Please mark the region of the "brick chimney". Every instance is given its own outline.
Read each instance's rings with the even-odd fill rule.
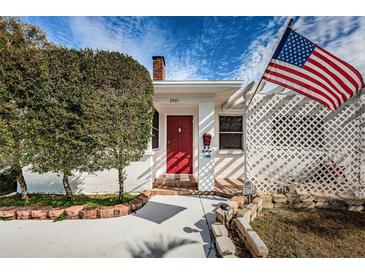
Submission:
[[[165,61],[164,56],[154,56],[152,57],[153,61],[153,80],[165,80]]]

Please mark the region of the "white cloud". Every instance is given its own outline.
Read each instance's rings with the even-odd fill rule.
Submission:
[[[294,28],[299,33],[303,35],[315,43],[357,68],[364,77],[365,73],[365,55],[364,51],[365,41],[365,17],[301,17],[294,23]],[[241,56],[241,65],[232,75],[233,78],[242,79],[246,84],[252,80],[258,80],[261,76],[276,47],[279,37],[283,30],[286,18],[275,18],[267,24],[263,33],[252,42],[247,50]],[[278,31],[278,26],[281,29]]]

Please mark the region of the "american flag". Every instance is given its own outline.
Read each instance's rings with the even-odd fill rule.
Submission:
[[[320,103],[332,110],[337,108],[358,92],[364,87],[364,82],[362,76],[357,70],[347,63],[313,43],[290,28],[287,28],[263,76],[264,79],[295,91]]]

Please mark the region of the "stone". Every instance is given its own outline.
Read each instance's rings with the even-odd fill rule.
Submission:
[[[133,200],[129,202],[130,210],[130,212],[134,212],[139,209],[143,206],[143,201],[137,198],[133,199]]]
[[[9,219],[15,219],[16,217],[16,215],[17,207],[4,207],[0,209],[0,218]]]
[[[352,206],[348,206],[347,210],[350,211],[355,212],[359,212],[364,210],[364,206],[350,205]]]
[[[224,203],[230,206],[230,210],[234,211],[233,212],[233,214],[236,214],[237,213],[239,209],[239,205],[237,201],[231,200],[229,200]]]
[[[79,215],[81,219],[96,219],[98,217],[97,212],[97,208],[84,208],[84,209],[80,211]]]
[[[41,208],[32,210],[31,215],[32,219],[44,220],[48,218],[48,213],[51,208],[52,210],[52,207],[45,207]]]
[[[245,208],[241,209],[240,209],[237,214],[237,218],[242,218],[248,223],[250,223],[251,217],[251,213],[253,212],[249,209]]]
[[[247,231],[251,231],[253,230],[250,224],[243,218],[236,218],[235,220],[235,224],[236,228],[241,236],[245,237]]]
[[[300,201],[304,201],[306,202],[313,201],[313,197],[312,196],[309,192],[301,191],[297,191],[296,194],[300,197],[298,197]]]
[[[255,257],[265,257],[267,256],[269,252],[267,247],[266,245],[258,235],[255,231],[248,231],[246,234],[246,240],[249,246],[250,251],[252,252]]]
[[[339,195],[339,197],[343,200],[346,205],[351,206],[360,206],[364,205],[365,200],[357,197],[356,196],[346,195]]]
[[[310,193],[312,196],[314,201],[317,202],[326,203],[330,200],[329,199],[326,195],[316,192],[310,192]]]
[[[218,208],[215,210],[216,220],[216,221],[223,224],[225,221],[228,222],[233,218],[233,211],[229,211],[226,213],[226,217],[222,209]]]
[[[212,225],[212,232],[214,236],[214,238],[216,238],[222,236],[228,236],[228,231],[226,227],[225,226],[225,225],[219,223],[215,223],[213,224]]]
[[[247,205],[246,204],[245,208],[250,209],[252,212],[253,214],[255,212],[256,214],[257,210],[257,204],[253,203],[251,203]]]
[[[274,203],[270,201],[271,202],[263,202],[263,203],[262,207],[265,208],[274,208]]]
[[[343,201],[342,202],[340,201],[333,201],[335,202],[331,202],[331,209],[334,210],[343,210],[347,209],[347,208]]]
[[[64,209],[64,211],[67,215],[69,219],[77,219],[79,218],[79,214],[82,209],[83,211],[84,206],[78,205],[74,205],[76,206],[72,206]]]
[[[287,201],[287,197],[285,195],[277,193],[275,193],[271,196],[273,196],[273,201],[276,203],[286,203]]]
[[[250,223],[251,221],[252,223],[257,216],[257,210],[253,210],[255,211],[251,211]]]
[[[257,208],[257,214],[259,215],[261,212],[263,208],[262,204],[261,206]]]
[[[142,205],[144,205],[148,202],[149,198],[148,196],[143,193],[140,194],[136,197],[142,201]]]
[[[235,195],[237,196],[233,196],[230,200],[232,201],[236,201],[238,203],[238,207],[241,208],[243,208],[247,200],[248,199],[244,196],[240,195]]]
[[[342,199],[338,196],[334,194],[328,194],[327,196],[330,202],[335,202],[344,203],[344,200]]]
[[[235,247],[231,239],[227,236],[221,236],[217,238],[216,239],[216,245],[218,253],[221,257],[222,257],[226,255],[231,255],[235,253]]]
[[[315,203],[312,201],[304,201],[302,202],[301,203],[300,208],[310,209],[315,208]]]
[[[27,220],[32,218],[31,214],[32,210],[36,209],[35,208],[30,206],[27,206],[23,207],[19,207],[17,210],[17,219],[23,220]]]
[[[294,204],[299,197],[299,195],[295,193],[290,193],[292,192],[286,194],[287,200],[290,205]]]
[[[276,202],[275,204],[274,202],[274,207],[277,208],[287,208],[288,207],[288,203],[286,202]]]
[[[143,190],[145,191],[141,192],[149,198],[151,197],[151,191],[147,190]]]
[[[119,217],[123,216],[128,215],[130,211],[130,207],[129,204],[125,203],[126,204],[119,204],[114,206],[114,215],[115,217]]]
[[[330,209],[331,207],[331,203],[327,202],[316,202],[315,205],[316,208],[321,209]]]
[[[65,208],[54,208],[56,209],[52,209],[48,211],[48,217],[51,219],[56,219],[60,217],[65,211]]]
[[[265,203],[272,202],[273,200],[273,199],[272,195],[268,194],[259,194],[256,196],[260,198],[264,201],[262,202]]]
[[[104,207],[100,207],[97,209],[98,213],[98,217],[103,219],[104,218],[113,218],[114,216],[114,206],[102,206]]]
[[[257,208],[262,207],[263,201],[263,199],[262,198],[256,197],[252,202],[252,203],[257,205]]]

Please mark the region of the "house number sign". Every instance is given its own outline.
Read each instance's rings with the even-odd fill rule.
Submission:
[[[178,103],[179,102],[179,98],[170,98],[169,102],[170,100],[170,103]]]

